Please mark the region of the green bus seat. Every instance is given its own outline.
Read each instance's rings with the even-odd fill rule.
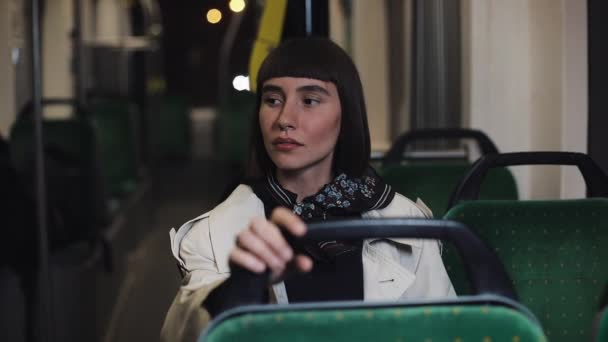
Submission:
[[[251,341],[277,341],[281,340],[306,341],[349,341],[358,340],[413,341],[545,341],[545,337],[536,319],[526,308],[515,301],[516,295],[510,280],[495,253],[489,249],[463,225],[453,221],[410,219],[364,220],[333,221],[310,224],[305,240],[348,239],[403,237],[441,239],[454,244],[461,252],[476,295],[457,298],[395,302],[331,302],[282,305],[252,305],[238,306],[222,313],[202,333],[199,340],[216,342],[244,340]],[[265,291],[264,275],[252,275],[263,282],[257,283],[248,279],[239,279],[251,284],[260,284],[259,291]]]
[[[156,160],[186,160],[190,158],[191,154],[191,142],[190,107],[187,99],[173,95],[168,95],[158,100],[158,104],[150,109],[148,124],[148,134],[149,154]]]
[[[119,197],[124,197],[136,189],[138,170],[137,144],[139,139],[136,127],[136,121],[138,116],[137,108],[126,99],[112,98],[96,98],[91,101],[90,108],[90,115],[95,127],[101,161],[103,165],[104,176],[109,195]]]
[[[218,111],[218,138],[219,144],[218,148],[221,159],[234,164],[243,164],[247,159],[247,154],[249,151],[251,123],[254,114],[256,98],[254,93],[246,91],[233,91],[220,107]]]
[[[218,317],[209,330],[199,341],[213,342],[234,341],[342,341],[346,342],[357,341],[520,341],[541,342],[546,340],[539,325],[518,307],[509,305],[500,297],[492,300],[481,298],[439,301],[421,304],[385,304],[363,303],[353,304],[339,303],[309,306],[298,304],[286,306],[252,307],[245,309],[237,309],[224,316]]]
[[[381,173],[384,180],[393,187],[396,191],[413,200],[421,198],[437,217],[441,217],[446,211],[450,197],[456,187],[471,165],[467,163],[420,163],[404,165],[397,164],[386,166]],[[491,171],[480,195],[481,199],[518,199],[517,187],[514,177],[507,168],[499,168]]]
[[[476,201],[460,204],[450,210],[445,217],[465,223],[486,242],[493,247],[505,265],[520,296],[521,302],[530,308],[542,322],[548,337],[554,340],[589,340],[589,330],[602,288],[608,280],[608,249],[601,246],[608,246],[608,206],[608,199],[584,199],[556,201]]]
[[[80,112],[65,120],[42,120],[44,158],[46,178],[49,227],[49,237],[52,247],[59,247],[74,241],[93,240],[98,238],[100,229],[110,221],[107,205],[107,199],[97,147],[96,133],[90,121]],[[32,107],[27,105],[18,116],[10,131],[10,145],[13,164],[23,183],[32,185],[27,190],[34,197],[33,179],[35,171],[34,154],[34,126],[32,118]],[[71,100],[47,100],[43,100],[43,105],[73,105]]]
[[[482,157],[460,185],[451,202],[451,207],[445,217],[465,224],[496,252],[504,264],[523,303],[539,318],[549,339],[553,341],[590,340],[591,326],[600,295],[608,280],[608,249],[604,248],[608,242],[608,181],[599,168],[585,155],[561,152],[553,153],[527,152]],[[577,165],[584,175],[591,199],[520,201],[476,200],[483,177],[491,167],[529,164],[560,164]],[[467,293],[466,281],[452,250],[447,249],[443,255],[445,264],[458,294]]]
[[[468,156],[444,154],[439,151],[434,151],[425,157],[410,155],[408,151],[416,151],[420,143],[436,142],[468,139],[473,141],[482,155],[499,153],[496,147],[486,134],[478,130],[459,128],[451,129],[422,129],[409,131],[398,137],[389,150],[382,161],[382,165],[379,172],[387,183],[393,186],[395,190],[412,199],[421,198],[433,212],[435,216],[440,217],[445,213],[451,195],[454,190],[471,165]],[[491,172],[491,180],[486,183],[481,196],[485,199],[518,199],[516,181],[508,169],[498,169]]]

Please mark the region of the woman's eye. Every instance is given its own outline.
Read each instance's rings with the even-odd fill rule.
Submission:
[[[268,105],[271,106],[275,106],[279,104],[280,104],[281,100],[277,98],[269,97],[268,98],[264,98],[263,102]]]
[[[313,98],[305,98],[304,100],[304,104],[308,106],[315,105],[316,105],[320,103],[320,100]]]

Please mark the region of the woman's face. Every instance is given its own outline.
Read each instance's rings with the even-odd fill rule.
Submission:
[[[340,132],[341,120],[341,108],[339,96],[336,86],[332,83],[308,78],[286,77],[271,78],[263,84],[261,91],[261,101],[259,113],[259,121],[266,151],[278,169],[282,171],[305,171],[313,169],[331,174],[334,149]]]

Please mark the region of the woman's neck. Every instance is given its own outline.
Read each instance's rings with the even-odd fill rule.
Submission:
[[[282,187],[297,195],[296,202],[301,202],[303,199],[316,193],[326,184],[332,180],[331,170],[320,170],[315,168],[302,171],[295,171],[277,170],[276,173],[277,180]]]

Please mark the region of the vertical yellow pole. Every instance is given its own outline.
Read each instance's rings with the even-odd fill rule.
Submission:
[[[262,63],[270,51],[278,45],[280,41],[283,29],[283,25],[287,4],[287,0],[267,0],[265,4],[256,40],[254,44],[249,64],[249,70],[250,88],[254,93],[256,90],[256,84],[258,71]]]

